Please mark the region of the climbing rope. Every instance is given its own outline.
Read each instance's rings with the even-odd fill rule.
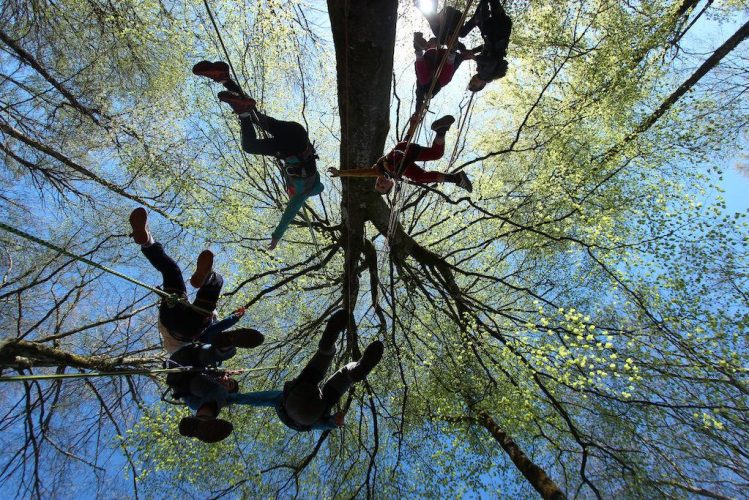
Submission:
[[[96,268],[146,289],[156,294],[165,299],[167,303],[174,304],[178,303],[190,308],[205,315],[209,316],[213,313],[191,303],[187,299],[176,294],[171,294],[142,282],[87,258],[73,253],[49,242],[41,239],[4,223],[0,221],[0,228],[10,233],[51,249]]]
[[[263,367],[237,369],[232,369],[200,368],[188,367],[157,369],[129,370],[96,372],[36,375],[0,376],[0,382],[15,382],[35,380],[49,380],[68,379],[123,376],[181,373],[206,373],[227,372],[242,373],[258,371],[262,371],[282,368],[282,366],[269,366]]]
[[[395,187],[390,217],[388,226],[387,239],[391,241],[399,218],[402,207],[403,197],[399,196],[402,189],[400,183],[400,178],[404,169],[404,164],[408,154],[409,149],[414,138],[419,132],[423,124],[423,120],[428,110],[434,89],[443,68],[451,51],[458,39],[460,30],[464,23],[466,16],[472,5],[474,0],[468,0],[467,4],[457,25],[448,42],[447,47],[435,72],[430,85],[420,109],[416,111],[417,121],[410,123],[406,136],[407,140],[403,155],[396,169],[394,179]]]
[[[235,83],[241,88],[238,76],[236,72],[230,56],[222,37],[220,30],[207,0],[202,0],[212,25],[217,36],[226,59],[229,66]],[[317,253],[319,254],[320,250],[317,238],[312,227],[311,222],[307,214],[308,209],[305,202],[300,212],[308,227]],[[276,158],[276,165],[281,172],[281,176],[284,189],[288,191],[285,174],[280,159]],[[253,121],[257,123],[262,122],[256,109],[252,109]],[[267,139],[268,135],[263,127],[259,126],[261,136]],[[234,138],[238,145],[240,150],[242,150],[241,146],[234,136]],[[247,159],[243,153],[246,163]],[[241,92],[246,95],[244,91]]]

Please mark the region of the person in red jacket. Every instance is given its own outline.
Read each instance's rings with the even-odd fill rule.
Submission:
[[[445,173],[433,171],[428,171],[415,164],[416,161],[427,161],[439,159],[444,155],[445,137],[446,133],[455,120],[453,116],[447,115],[432,123],[431,128],[435,131],[436,135],[431,146],[427,147],[416,144],[408,144],[409,135],[395,146],[388,154],[379,159],[373,167],[360,169],[342,170],[334,168],[327,169],[333,177],[376,177],[375,190],[386,195],[392,188],[394,184],[393,179],[403,176],[416,183],[422,184],[433,183],[454,183],[471,193],[472,185],[468,177],[464,172],[452,173]],[[416,119],[416,115],[411,119],[413,124]]]
[[[432,88],[432,97],[451,81],[462,61],[474,59],[474,53],[466,48],[462,43],[458,43],[455,49],[449,50],[437,47],[437,38],[432,38],[427,42],[423,37],[423,33],[415,32],[414,37],[416,84],[416,111],[419,111],[430,88]],[[438,74],[438,70],[444,58],[445,60]]]

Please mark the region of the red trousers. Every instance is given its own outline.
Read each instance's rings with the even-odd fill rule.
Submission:
[[[443,156],[445,146],[444,142],[437,143],[435,139],[430,148],[426,148],[417,144],[411,144],[408,149],[408,154],[403,162],[404,167],[402,175],[417,183],[431,183],[438,182],[442,174],[439,172],[425,170],[414,163],[416,161],[426,161],[439,159]],[[397,144],[392,152],[388,155],[389,159],[393,162],[394,168],[398,168],[403,157],[402,151],[406,148],[406,142],[402,142]]]
[[[442,58],[442,55],[437,53],[436,49],[429,49],[424,56],[416,59],[415,64],[415,68],[417,79],[417,85],[426,85],[430,84],[433,77]],[[446,61],[438,77],[438,83],[440,88],[444,86],[451,81],[456,69],[455,62],[451,63]],[[429,53],[434,51],[434,55]]]

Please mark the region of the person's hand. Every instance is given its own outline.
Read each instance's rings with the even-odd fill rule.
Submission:
[[[343,412],[337,412],[334,417],[336,426],[340,428],[344,426],[344,420],[345,416]]]
[[[328,171],[332,177],[339,177],[340,175],[340,170],[332,167],[331,166],[328,170]]]
[[[275,249],[280,239],[273,237],[272,236],[271,241],[268,247],[268,250],[271,251]]]
[[[241,307],[235,311],[234,310],[234,314],[240,317],[241,317],[245,314],[246,310],[245,307]]]

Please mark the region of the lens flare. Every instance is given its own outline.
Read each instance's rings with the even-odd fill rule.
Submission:
[[[431,0],[419,0],[419,10],[426,14],[432,13],[435,9],[435,3]]]

